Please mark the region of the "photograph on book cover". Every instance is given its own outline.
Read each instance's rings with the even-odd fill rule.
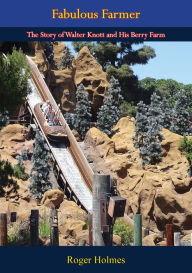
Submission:
[[[192,82],[190,73],[192,60],[191,50],[192,42],[155,42],[145,41],[143,36],[141,41],[110,40],[98,41],[48,41],[0,42],[0,246],[191,246],[192,210],[191,204],[192,196]],[[125,263],[124,258],[114,258],[102,263]]]

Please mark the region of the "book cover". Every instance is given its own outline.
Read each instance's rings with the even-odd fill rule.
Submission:
[[[192,125],[192,92],[191,69],[192,27],[189,1],[184,1],[178,6],[172,2],[162,1],[158,3],[136,1],[131,3],[115,2],[64,3],[60,1],[42,3],[36,0],[32,3],[6,2],[1,3],[0,32],[0,249],[3,264],[6,270],[14,270],[17,264],[26,271],[30,264],[40,270],[79,270],[87,271],[100,269],[135,270],[161,268],[180,270],[179,257],[183,254],[188,258],[190,248],[183,247],[192,245],[192,226],[191,189],[192,151],[191,147]]]

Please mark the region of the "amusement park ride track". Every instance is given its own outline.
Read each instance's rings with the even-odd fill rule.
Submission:
[[[87,212],[92,213],[92,192],[93,172],[79,145],[64,118],[62,114],[63,113],[59,113],[59,120],[64,129],[69,141],[69,146],[64,143],[51,143],[47,138],[34,111],[34,108],[36,104],[44,101],[49,100],[52,105],[54,110],[57,111],[58,107],[52,95],[36,65],[28,55],[26,57],[31,69],[31,78],[29,81],[32,91],[28,96],[27,102],[29,111],[32,119],[35,124],[41,131],[48,145],[51,152],[55,170],[56,170],[56,176],[58,183],[63,189],[66,195],[67,195],[79,205],[87,211]],[[124,216],[125,221],[129,222],[130,225],[133,225],[133,221],[126,213]]]
[[[63,142],[59,143],[53,143],[48,140],[41,126],[37,116],[34,110],[35,105],[43,101],[49,100],[52,105],[54,110],[57,111],[58,107],[46,84],[35,63],[31,59],[30,57],[26,56],[26,57],[31,69],[31,78],[29,81],[32,91],[28,96],[27,102],[28,104],[28,109],[35,125],[40,129],[50,149],[54,163],[54,168],[55,168],[58,181],[64,190],[66,195],[67,195],[79,205],[80,205],[88,212],[92,212],[92,186],[93,172],[77,142],[65,120],[61,112],[59,115],[59,119],[60,123],[63,127],[68,137],[69,145],[67,145]]]

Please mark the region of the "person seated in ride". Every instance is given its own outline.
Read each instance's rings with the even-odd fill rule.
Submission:
[[[53,110],[51,105],[50,105],[47,115],[48,120],[48,124],[49,126],[53,126],[54,125],[54,121],[55,115],[54,108]]]
[[[47,108],[47,102],[49,101],[47,101],[43,103],[41,107],[41,108],[44,113],[46,106]]]
[[[51,105],[49,100],[47,100],[42,106],[42,110],[46,116],[47,112],[48,113],[50,105]]]
[[[46,119],[48,119],[48,115],[52,112],[52,105],[50,104],[49,103],[45,109],[45,110],[44,114]]]
[[[55,113],[53,120],[54,127],[55,126],[59,126],[60,124],[56,114]]]

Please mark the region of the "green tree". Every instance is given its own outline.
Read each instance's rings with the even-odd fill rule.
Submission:
[[[32,160],[33,164],[31,171],[30,178],[30,182],[29,189],[32,194],[32,196],[38,201],[42,199],[43,193],[52,188],[52,185],[49,178],[50,170],[50,163],[51,155],[50,155],[48,147],[39,131],[36,132],[35,142],[35,146],[33,152]]]
[[[145,78],[139,81],[140,99],[141,101],[142,99],[145,103],[150,104],[150,99],[151,95],[155,92],[156,94],[162,98],[165,97],[171,101],[173,106],[175,99],[173,98],[177,95],[178,91],[184,88],[184,86],[183,84],[171,79],[156,79],[148,77]]]
[[[158,95],[163,99],[163,98],[167,100],[166,104],[162,107],[166,106],[167,110],[168,110],[167,106],[170,108],[174,108],[176,102],[181,94],[182,90],[182,94],[186,96],[186,100],[185,104],[187,112],[189,113],[190,119],[191,121],[192,119],[192,84],[185,85],[174,80],[170,79],[161,79],[155,80],[157,79],[147,77],[142,80],[139,81],[139,86],[140,100],[144,101],[144,103],[149,104],[150,104],[150,99],[151,95],[155,92]],[[169,127],[164,127],[167,128]]]
[[[109,136],[113,135],[112,134],[112,130],[113,126],[117,123],[121,116],[121,111],[120,106],[122,101],[121,90],[118,80],[116,80],[113,76],[110,81],[110,87],[108,91],[106,93],[105,97],[103,101],[103,104],[99,110],[97,116],[97,126],[98,128]]]
[[[137,76],[135,76],[131,67],[132,65],[137,64],[147,64],[148,60],[155,57],[155,53],[153,49],[147,46],[143,46],[138,49],[134,49],[133,45],[136,43],[130,42],[73,42],[74,50],[78,51],[84,46],[86,45],[97,60],[102,66],[109,76],[109,77],[114,76],[119,82],[122,90],[122,94],[126,100],[130,100],[129,101],[138,99],[138,81]]]
[[[188,110],[187,112],[188,105],[188,101],[187,97],[183,91],[180,91],[176,102],[173,110],[172,119],[172,123],[170,129],[172,131],[175,133],[182,135],[191,135],[192,133],[192,128],[190,122],[190,116]]]
[[[14,48],[12,54],[8,54],[6,59],[2,56],[4,55],[0,55],[0,113],[5,114],[7,110],[11,115],[17,109],[18,105],[20,105],[24,102],[26,97],[30,90],[28,84],[29,72],[29,67],[27,63],[26,59],[21,50],[18,51]]]
[[[185,152],[185,155],[189,163],[190,168],[189,169],[189,173],[191,177],[192,175],[192,139],[189,139],[184,135],[180,142],[180,150]]]
[[[87,92],[86,92],[84,87],[83,84],[80,84],[77,88],[76,95],[76,99],[77,101],[75,111],[72,122],[73,122],[73,128],[77,130],[77,131],[80,135],[83,140],[84,138],[86,133],[89,129],[92,115],[91,114],[91,106],[90,101],[89,101]]]
[[[162,134],[161,133],[162,125],[164,120],[162,119],[164,118],[163,113],[161,109],[161,101],[159,96],[155,93],[153,93],[151,97],[151,103],[148,109],[148,123],[146,136],[145,143],[145,148],[147,149],[147,153],[146,164],[154,164],[158,163],[161,159],[162,151],[161,143],[164,138]]]
[[[161,108],[162,115],[163,117],[162,122],[163,128],[170,129],[172,121],[172,116],[171,118],[172,112],[172,107],[171,109],[169,101],[165,98],[167,97],[164,97],[160,106]]]
[[[17,50],[22,49],[23,52],[27,54],[32,51],[31,46],[29,42],[14,42],[16,41],[10,42],[6,41],[4,42],[0,42],[0,52],[3,52],[5,54],[12,53],[14,47]]]
[[[183,88],[183,84],[171,79],[158,79],[160,80],[156,80],[156,87],[155,91],[157,94],[158,95],[162,97],[167,97],[174,96],[177,92]]]
[[[148,104],[150,104],[150,100],[151,96],[153,93],[154,92],[156,92],[156,79],[148,77],[144,78],[144,79],[139,81],[139,99],[145,103]]]
[[[112,76],[110,80],[110,87],[111,93],[113,100],[113,105],[117,107],[117,114],[119,118],[120,116],[120,106],[123,100],[123,98],[121,94],[122,92],[119,82],[119,81]]]
[[[183,88],[177,91],[174,96],[170,97],[171,105],[174,107],[175,104],[178,100],[181,95],[184,96],[185,96],[185,105],[186,109],[189,114],[189,118],[192,122],[192,85],[188,84],[190,85],[183,85]]]
[[[1,197],[4,196],[5,192],[4,187],[9,186],[7,187],[13,186],[13,190],[15,191],[19,188],[16,181],[12,178],[14,175],[14,173],[12,165],[7,161],[0,161],[0,195]]]
[[[64,114],[64,117],[67,123],[71,130],[75,129],[74,128],[74,122],[75,114],[74,113],[70,113],[68,112]]]
[[[146,105],[141,101],[137,104],[137,111],[135,121],[135,135],[133,138],[133,139],[135,142],[134,146],[137,148],[139,148],[143,146],[144,140],[146,136],[148,123],[147,113],[148,111],[148,106]]]
[[[66,47],[63,52],[65,54],[59,59],[61,60],[59,66],[58,64],[58,69],[67,69],[65,68],[71,69],[72,67],[72,56],[68,47]]]
[[[135,135],[133,136],[134,146],[134,147],[139,149],[140,152],[140,156],[142,160],[142,163],[143,165],[147,163],[147,159],[148,153],[146,145],[146,140],[148,128],[148,119],[147,115],[148,111],[148,106],[146,105],[141,101],[137,104],[137,111],[135,121]]]
[[[8,113],[6,110],[4,113],[0,113],[0,130],[7,125],[8,125],[9,121],[9,118]]]
[[[160,98],[155,92],[151,97],[151,103],[149,107],[145,105],[142,101],[137,105],[137,112],[135,122],[135,135],[133,138],[134,142],[134,146],[140,150],[140,156],[142,160],[142,165],[150,164],[154,164],[160,161],[162,152],[161,141],[163,140],[163,136],[160,132],[162,128],[163,120],[163,114],[161,110],[161,105]]]
[[[121,111],[122,115],[122,117],[127,117],[127,116],[131,117],[135,117],[136,115],[136,108],[133,101],[131,102],[129,102],[123,101],[121,105],[120,106]]]
[[[55,61],[54,63],[54,53],[53,44],[55,43],[51,42],[45,42],[45,51],[44,51],[48,61],[51,65],[54,65]]]

